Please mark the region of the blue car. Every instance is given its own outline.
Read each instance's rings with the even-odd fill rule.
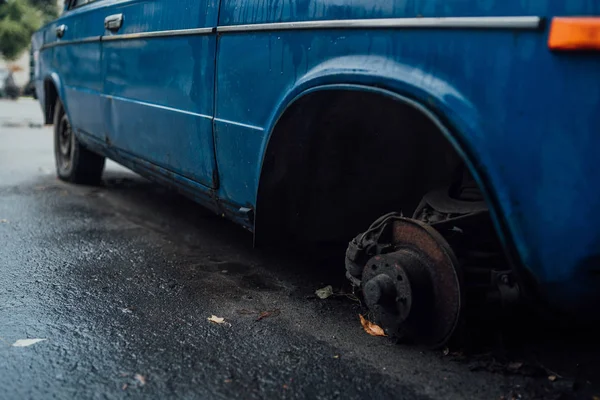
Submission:
[[[54,124],[57,176],[68,182],[90,184],[100,182],[106,156],[149,178],[178,188],[181,192],[254,232],[256,243],[349,242],[345,258],[347,277],[359,288],[375,320],[392,336],[436,345],[446,342],[461,325],[467,306],[495,305],[504,311],[525,304],[560,319],[587,321],[600,315],[600,162],[600,2],[567,0],[526,1],[424,0],[306,0],[288,1],[228,0],[68,0],[63,15],[33,35],[36,89],[47,123]]]

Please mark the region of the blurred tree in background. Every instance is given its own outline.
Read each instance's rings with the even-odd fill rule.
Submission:
[[[58,12],[55,0],[0,0],[0,55],[7,60],[15,60],[23,51],[29,47],[31,36],[41,25],[57,16]]]
[[[29,0],[30,4],[40,10],[43,14],[44,22],[54,19],[58,16],[58,9],[56,0]]]

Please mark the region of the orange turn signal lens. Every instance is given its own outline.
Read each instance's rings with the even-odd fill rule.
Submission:
[[[579,17],[575,18],[567,17],[558,17],[552,19],[548,43],[549,48],[555,50],[600,50],[600,18],[592,17]]]

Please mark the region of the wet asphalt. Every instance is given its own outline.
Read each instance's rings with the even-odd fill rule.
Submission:
[[[555,349],[561,337],[548,344],[520,344],[528,350],[499,359],[494,351],[465,356],[459,349],[431,350],[392,343],[389,339],[368,336],[359,324],[358,314],[364,311],[355,297],[341,294],[320,301],[313,291],[331,283],[337,293],[349,291],[343,277],[343,254],[337,256],[273,249],[253,249],[251,234],[177,194],[148,181],[113,163],[109,162],[102,187],[73,186],[56,180],[52,150],[52,129],[41,125],[41,112],[34,100],[0,101],[0,399],[226,398],[409,399],[594,398],[596,371],[587,365],[599,359],[586,345]],[[538,365],[529,372],[531,354],[536,354],[538,364],[545,355],[566,373]],[[46,339],[26,347],[13,346],[20,339]],[[224,318],[223,325],[207,321],[212,315]]]

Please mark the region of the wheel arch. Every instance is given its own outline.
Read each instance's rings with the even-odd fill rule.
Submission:
[[[56,103],[59,98],[62,102],[66,112],[68,113],[66,104],[65,103],[64,89],[60,78],[57,73],[50,73],[43,79],[43,90],[44,94],[43,103],[44,118],[45,124],[54,124],[54,115]]]
[[[266,236],[262,226],[266,211],[263,207],[268,191],[268,180],[264,177],[270,172],[265,170],[265,160],[281,123],[299,101],[314,93],[337,90],[370,93],[391,99],[412,108],[432,122],[464,162],[479,185],[488,203],[495,228],[510,261],[515,266],[522,281],[532,290],[537,286],[517,247],[518,237],[511,231],[509,222],[501,204],[502,188],[494,187],[487,168],[488,164],[478,148],[470,138],[480,137],[483,130],[478,111],[471,103],[448,83],[406,66],[392,63],[387,60],[380,60],[368,69],[362,69],[336,62],[323,65],[307,74],[284,96],[273,114],[267,126],[259,174],[254,226],[255,242],[260,245]],[[387,66],[376,72],[377,68],[383,62]],[[369,65],[363,61],[363,65]]]
[[[484,192],[487,200],[492,206],[495,219],[500,220],[500,212],[493,200],[495,197],[485,170],[481,161],[466,139],[455,126],[463,126],[467,124],[459,122],[455,124],[448,118],[440,116],[418,100],[403,93],[378,86],[373,86],[361,83],[337,83],[309,85],[303,91],[304,82],[289,93],[284,99],[272,118],[268,128],[261,161],[259,183],[256,202],[257,210],[255,225],[255,233],[259,233],[257,227],[261,187],[264,172],[265,157],[280,123],[286,115],[301,100],[312,93],[331,91],[348,91],[370,93],[389,98],[411,107],[431,121],[442,134],[465,163]],[[502,230],[503,237],[506,231]]]

